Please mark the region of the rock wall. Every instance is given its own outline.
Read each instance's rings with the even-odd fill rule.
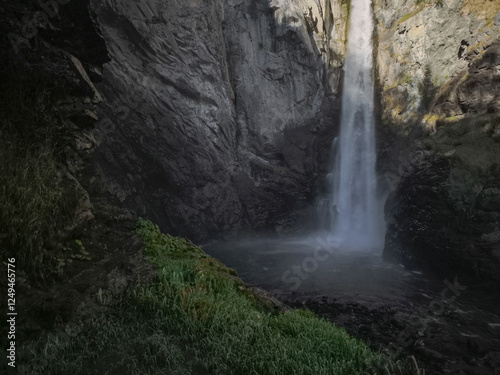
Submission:
[[[449,89],[450,84],[455,84],[464,78],[471,63],[481,57],[485,50],[500,37],[500,3],[492,1],[452,0],[424,0],[420,1],[410,0],[375,0],[374,5],[376,21],[378,81],[381,91],[382,119],[387,122],[400,124],[423,120],[426,125],[432,128],[435,124],[436,118],[428,115],[433,112],[436,98]],[[441,108],[441,113],[447,117],[463,113],[461,108]]]
[[[98,111],[101,118],[94,133],[97,143],[92,170],[98,170],[88,183],[98,191],[108,193],[127,206],[159,223],[165,231],[188,236],[194,240],[250,229],[276,233],[293,230],[307,216],[319,177],[324,175],[329,147],[337,127],[339,89],[345,34],[346,6],[337,1],[243,0],[210,1],[192,0],[144,0],[136,1],[93,1],[93,8],[107,44],[111,62],[105,66],[99,90],[104,100]]]
[[[338,131],[343,57],[345,50],[348,2],[325,0],[220,0],[216,1],[142,0],[132,4],[124,0],[79,2],[74,0],[58,8],[58,17],[34,18],[41,6],[34,1],[2,4],[4,35],[25,33],[29,16],[38,31],[18,47],[29,50],[29,61],[40,67],[44,79],[58,74],[65,89],[45,112],[61,130],[56,174],[72,196],[70,229],[81,226],[93,217],[91,200],[102,194],[161,224],[164,230],[197,240],[250,230],[278,233],[296,230],[311,216],[312,204],[325,175],[331,142]],[[386,207],[387,234],[384,257],[415,267],[430,266],[443,272],[456,270],[495,277],[500,263],[500,159],[500,3],[495,1],[456,0],[374,0],[378,113],[379,170],[391,192]],[[13,48],[5,36],[1,41],[8,59]]]
[[[1,57],[2,65],[0,72],[2,79],[2,119],[0,129],[2,149],[9,150],[9,146],[19,144],[16,148],[32,147],[31,154],[41,147],[47,147],[50,155],[50,171],[44,171],[50,178],[54,196],[62,191],[60,205],[66,205],[63,216],[68,218],[57,231],[67,233],[93,219],[92,206],[88,193],[82,184],[84,172],[93,143],[90,129],[97,119],[96,105],[103,99],[94,85],[102,79],[101,72],[103,64],[109,61],[105,43],[89,9],[89,1],[71,1],[49,4],[28,0],[23,2],[5,1],[0,4],[1,16]],[[25,215],[24,220],[34,222],[28,215],[35,215],[36,206],[27,213],[21,211],[22,204],[12,201],[16,211],[13,215]],[[60,240],[55,234],[48,240],[52,245]],[[39,234],[21,233],[25,239]],[[19,191],[27,190],[26,186],[18,186]],[[5,197],[14,201],[14,193]],[[52,217],[53,221],[59,223],[60,218]],[[32,229],[26,224],[22,231]],[[31,176],[33,182],[40,176]],[[12,106],[5,112],[7,104]],[[10,155],[11,160],[19,156]],[[40,186],[41,192],[46,186]]]
[[[500,2],[463,0],[423,1],[419,2],[400,0],[393,2],[377,0],[375,4],[375,16],[377,20],[377,53],[380,132],[383,136],[379,141],[381,159],[378,167],[393,189],[386,204],[387,235],[384,256],[412,267],[427,267],[452,276],[460,274],[497,279],[500,265],[500,240],[498,229],[500,225],[499,195],[500,115]]]

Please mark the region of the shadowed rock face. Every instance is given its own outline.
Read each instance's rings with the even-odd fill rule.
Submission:
[[[82,172],[86,168],[89,151],[93,146],[90,129],[97,119],[96,106],[102,99],[94,84],[102,79],[100,72],[103,65],[109,61],[105,43],[93,20],[93,16],[89,10],[89,1],[69,1],[62,5],[38,2],[34,0],[19,2],[5,0],[0,5],[1,20],[0,57],[1,63],[0,73],[4,97],[16,97],[16,93],[24,91],[29,94],[19,99],[20,107],[12,108],[9,115],[23,119],[26,128],[20,127],[22,134],[21,142],[28,144],[45,133],[43,140],[56,149],[57,158],[53,162],[57,173],[53,175],[54,184],[64,190],[64,197],[70,219],[61,233],[71,232],[94,218],[92,205],[87,191],[84,187]],[[7,114],[3,114],[0,130],[2,142],[15,140],[15,132],[9,127]],[[24,113],[23,105],[34,111],[43,121],[35,127]],[[32,93],[42,93],[35,104],[29,101]],[[46,4],[42,9],[40,3]]]
[[[482,58],[473,63],[469,70],[469,76],[458,86],[456,95],[458,103],[463,113],[481,114],[482,113],[500,113],[500,40],[487,48]]]
[[[299,1],[295,2],[234,0],[218,1],[143,0],[132,3],[123,1],[92,2],[112,61],[105,66],[103,82],[98,87],[104,99],[99,112],[101,119],[95,132],[98,146],[95,152],[95,167],[98,171],[100,187],[141,214],[156,220],[166,231],[187,236],[196,240],[224,233],[228,234],[247,229],[275,232],[292,231],[308,213],[318,177],[324,174],[328,152],[336,127],[341,58],[344,50],[335,50],[343,38],[331,24],[334,17],[330,2]]]
[[[389,196],[386,206],[387,231],[384,257],[389,260],[400,262],[411,268],[428,268],[450,277],[460,276],[464,277],[493,278],[498,280],[498,271],[500,260],[500,233],[499,229],[500,217],[500,179],[499,158],[492,155],[494,150],[499,151],[499,144],[494,142],[488,129],[493,125],[500,128],[500,119],[486,119],[478,129],[462,123],[456,127],[465,133],[461,135],[454,134],[447,129],[439,129],[435,136],[435,154],[427,158],[420,164],[414,165],[402,179],[394,192]],[[476,147],[484,147],[485,151],[473,152]],[[461,141],[466,137],[471,138],[468,143]]]
[[[500,9],[499,3],[488,3],[489,9],[469,2],[447,1],[440,7],[419,7],[401,0],[402,8],[396,11],[383,6],[381,1],[377,10],[379,42],[378,55],[378,72],[379,94],[381,99],[380,118],[385,137],[380,143],[381,156],[380,169],[396,174],[400,179],[389,196],[385,207],[387,230],[384,257],[414,268],[429,268],[452,277],[459,275],[498,279],[500,264],[500,212],[498,208],[500,200],[500,109],[499,105],[500,85],[500,26],[493,18]]]
[[[104,188],[121,201],[138,210],[140,214],[152,217],[169,229],[179,232],[188,225],[198,234],[216,229],[225,220],[219,215],[201,216],[196,212],[215,202],[217,208],[230,212],[232,221],[238,221],[241,215],[241,207],[234,191],[230,186],[230,172],[235,162],[235,127],[232,89],[229,84],[222,28],[223,2],[212,2],[204,7],[198,2],[183,2],[143,1],[132,4],[124,1],[96,3],[96,12],[112,61],[104,68],[104,79],[99,88],[105,100],[100,109],[101,122],[97,126],[96,135],[99,141],[95,157],[97,167],[100,171]]]
[[[331,140],[337,131],[338,104],[344,48],[347,8],[339,1],[285,0],[258,0],[178,1],[142,0],[131,4],[127,1],[72,1],[56,8],[31,43],[39,46],[33,56],[71,79],[70,93],[60,100],[55,111],[63,117],[71,144],[64,156],[64,164],[86,198],[83,211],[92,217],[90,200],[105,193],[134,211],[159,222],[166,231],[199,239],[248,229],[276,233],[295,229],[309,212],[317,181],[325,174]],[[5,36],[12,30],[22,35],[22,19],[41,10],[40,5],[34,0],[19,4],[9,1],[3,2]],[[1,41],[9,49],[7,37]]]

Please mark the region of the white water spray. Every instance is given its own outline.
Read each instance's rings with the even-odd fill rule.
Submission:
[[[327,221],[328,232],[346,246],[361,249],[381,247],[381,208],[376,198],[377,185],[375,171],[376,158],[374,124],[374,89],[372,73],[373,60],[372,53],[372,39],[373,25],[371,7],[371,0],[352,0],[343,89],[340,136],[334,140],[332,147],[332,157],[329,176],[330,196],[322,202],[323,222]]]

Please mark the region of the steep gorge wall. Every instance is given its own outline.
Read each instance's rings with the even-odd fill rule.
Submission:
[[[88,1],[67,1],[62,5],[55,3],[42,9],[36,0],[27,0],[22,2],[4,1],[0,2],[0,74],[1,78],[0,113],[0,199],[3,205],[0,217],[0,248],[2,252],[12,251],[11,256],[16,258],[21,269],[34,277],[51,275],[60,272],[64,260],[71,255],[61,256],[66,240],[94,219],[92,203],[83,182],[92,142],[91,128],[97,118],[96,107],[102,98],[94,85],[101,79],[100,72],[102,65],[109,61],[105,44],[88,9]]]
[[[198,239],[250,229],[278,233],[297,229],[311,213],[312,202],[325,175],[331,141],[337,133],[348,2],[322,0],[274,0],[178,1],[142,0],[133,4],[123,1],[72,2],[60,8],[59,18],[51,18],[30,42],[38,47],[32,61],[49,70],[41,73],[49,79],[55,67],[69,92],[57,92],[59,102],[49,109],[64,138],[54,179],[61,179],[74,197],[71,203],[71,228],[82,226],[93,217],[92,199],[103,194],[161,224],[166,231]],[[415,267],[431,263],[442,269],[461,269],[494,276],[500,260],[499,160],[500,4],[494,1],[444,0],[441,5],[428,1],[399,0],[389,1],[375,0],[377,73],[379,108],[379,170],[391,192],[386,206],[387,232],[385,256]],[[34,0],[23,5],[8,4],[4,29],[21,33],[22,18],[40,9]],[[96,129],[91,128],[99,116]]]
[[[337,1],[273,0],[179,1],[143,0],[136,2],[108,0],[91,2],[112,60],[104,67],[103,81],[98,87],[104,99],[99,109],[100,120],[94,133],[97,146],[94,155],[96,173],[88,183],[98,191],[110,194],[122,203],[155,220],[167,231],[198,239],[250,229],[276,233],[293,230],[309,213],[318,178],[325,173],[328,151],[338,120],[341,68],[344,50],[346,6]]]
[[[495,1],[445,0],[441,2],[404,0],[388,1],[376,0],[374,5],[377,24],[377,68],[380,127],[380,172],[385,176],[392,191],[386,205],[387,232],[384,256],[412,267],[427,267],[454,276],[461,274],[497,278],[500,265],[500,63],[500,3]]]
[[[338,131],[342,70],[349,3],[325,0],[261,0],[177,1],[143,0],[133,3],[122,1],[71,2],[59,8],[59,17],[50,18],[29,42],[28,55],[43,81],[58,76],[64,89],[50,94],[57,100],[41,109],[54,125],[60,148],[51,178],[67,190],[69,214],[66,226],[72,230],[93,219],[92,199],[103,194],[161,224],[165,230],[198,240],[249,229],[277,233],[296,230],[311,213],[312,202],[325,175],[331,142]],[[387,230],[385,257],[413,266],[429,265],[442,271],[461,271],[496,277],[500,262],[500,40],[500,3],[495,1],[455,0],[435,1],[375,0],[377,76],[379,105],[379,170],[391,192],[386,207]],[[34,0],[22,5],[12,2],[2,3],[4,36],[13,31],[22,34],[23,18],[41,10]],[[4,53],[13,54],[7,38],[1,39]]]
[[[456,85],[465,79],[470,65],[482,55],[500,36],[500,3],[493,1],[445,0],[441,2],[434,0],[397,0],[391,1],[375,0],[374,6],[377,23],[376,31],[378,48],[377,53],[378,79],[382,94],[382,120],[394,124],[409,123],[413,120],[423,121],[425,125],[432,128],[435,124],[436,117],[424,115],[439,113],[446,117],[459,115],[467,111],[450,97],[447,104],[435,102],[437,98],[450,90],[450,85]],[[485,87],[483,93],[492,91]]]

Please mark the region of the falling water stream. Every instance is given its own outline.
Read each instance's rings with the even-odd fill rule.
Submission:
[[[338,213],[337,219],[333,222],[335,234],[351,238],[355,235],[363,244],[374,236],[375,212],[375,192],[376,188],[375,169],[375,143],[373,113],[373,96],[374,92],[372,76],[372,33],[373,29],[370,0],[353,0],[352,5],[352,15],[348,35],[348,47],[346,56],[341,121],[341,128],[338,145],[338,156],[337,169],[334,173],[336,183],[332,193],[332,206]]]
[[[370,0],[353,0],[348,35],[348,44],[345,62],[345,72],[343,90],[340,135],[334,141],[332,147],[332,157],[328,179],[328,194],[321,201],[318,207],[322,226],[345,246],[360,249],[380,247],[382,238],[380,227],[381,221],[381,206],[376,197],[377,187],[375,168],[376,158],[374,120],[374,99],[372,43],[373,22]]]

